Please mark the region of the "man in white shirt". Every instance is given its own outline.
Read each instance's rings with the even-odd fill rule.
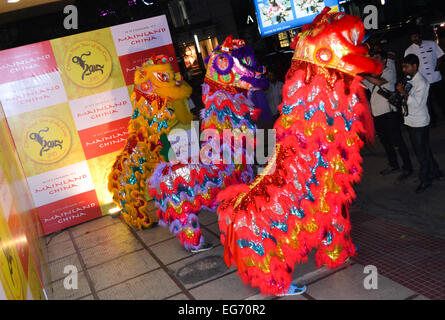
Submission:
[[[444,51],[438,46],[436,42],[427,40],[422,40],[419,30],[413,30],[410,36],[412,44],[405,50],[405,55],[414,54],[418,57],[420,62],[419,71],[430,85],[429,93],[428,108],[431,118],[432,125],[435,126],[436,122],[436,115],[432,105],[434,104],[441,109],[444,116],[445,116],[445,108],[444,104],[445,97],[444,92],[444,88],[440,71],[440,66],[444,56]]]
[[[395,52],[391,51],[388,51],[387,56],[388,56],[387,61],[387,67],[391,68],[396,75],[397,75],[396,62],[395,63],[396,57],[396,56]]]
[[[373,58],[381,62],[384,69],[380,76],[366,74],[362,74],[365,80],[364,82],[367,86],[371,93],[370,102],[371,112],[373,116],[376,132],[385,150],[389,167],[379,172],[383,176],[400,170],[399,162],[397,157],[396,148],[403,163],[403,172],[398,178],[399,181],[406,179],[413,173],[409,152],[402,135],[400,127],[402,122],[402,114],[395,107],[391,105],[385,97],[378,93],[380,87],[392,92],[395,91],[395,85],[397,81],[396,71],[388,64],[388,57],[385,52],[380,51],[373,54]]]
[[[414,192],[421,193],[431,186],[433,179],[443,179],[443,174],[440,170],[436,161],[433,156],[430,145],[429,136],[429,130],[430,118],[427,106],[428,93],[430,85],[419,71],[419,58],[413,54],[409,54],[402,60],[402,70],[411,80],[407,81],[412,87],[408,92],[401,83],[397,84],[397,90],[403,95],[407,102],[408,110],[408,114],[404,118],[404,122],[408,129],[410,139],[420,166],[419,171],[420,184]]]

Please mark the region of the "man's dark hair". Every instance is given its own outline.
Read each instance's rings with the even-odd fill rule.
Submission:
[[[373,52],[373,56],[378,55],[379,55],[383,58],[382,59],[386,60],[388,59],[388,55],[387,52],[383,51],[375,51],[377,52]]]
[[[402,59],[402,63],[413,65],[415,64],[416,65],[419,67],[419,59],[417,55],[413,54],[409,54]]]
[[[417,26],[413,27],[412,27],[408,29],[408,32],[409,36],[416,34],[420,36],[422,35],[422,28]]]

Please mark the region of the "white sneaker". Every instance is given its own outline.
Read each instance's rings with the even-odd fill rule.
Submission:
[[[278,296],[289,296],[300,295],[306,292],[307,288],[306,285],[304,285],[301,287],[299,287],[295,284],[291,283],[291,284],[287,292],[283,294],[279,294]]]
[[[195,249],[191,249],[190,252],[195,253],[197,253],[207,251],[213,248],[213,246],[212,244],[208,242],[204,242],[199,248]]]

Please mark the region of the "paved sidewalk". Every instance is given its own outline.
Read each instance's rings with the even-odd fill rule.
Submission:
[[[200,220],[206,237],[215,247],[207,252],[196,254],[187,253],[167,229],[159,226],[146,230],[136,231],[126,225],[121,219],[107,216],[82,224],[48,236],[49,264],[53,279],[52,290],[48,290],[50,299],[210,299],[214,300],[271,299],[319,300],[330,299],[445,299],[445,193],[445,181],[437,181],[426,194],[416,195],[413,191],[416,186],[416,178],[412,177],[402,184],[395,184],[395,176],[382,177],[378,173],[386,165],[382,147],[378,142],[373,146],[364,150],[364,175],[361,183],[355,187],[357,199],[353,204],[350,212],[353,229],[351,234],[353,241],[358,248],[358,253],[349,264],[334,270],[316,268],[312,256],[308,263],[297,266],[294,276],[296,282],[307,284],[309,288],[304,295],[282,298],[262,296],[258,290],[244,285],[233,267],[228,270],[223,261],[223,248],[218,240],[219,234],[216,215],[206,212],[200,212]],[[445,170],[445,122],[431,130],[433,152]],[[79,271],[79,286],[77,290],[67,290],[63,288],[64,270],[65,265],[75,265]],[[364,268],[369,265],[375,266],[379,273],[377,290],[365,290],[364,285],[365,276]],[[412,162],[417,163],[413,155]]]
[[[411,228],[360,212],[353,212],[351,218],[354,228],[351,232],[351,236],[359,251],[353,261],[365,265],[373,265],[377,267],[380,276],[386,277],[430,299],[445,299],[445,240],[429,236]]]
[[[363,165],[364,171],[361,183],[355,187],[357,198],[352,207],[351,218],[353,229],[351,235],[354,242],[359,249],[354,261],[366,265],[374,265],[378,267],[379,273],[431,299],[445,299],[445,181],[434,181],[432,187],[422,194],[415,194],[414,190],[419,182],[417,175],[418,164],[410,143],[407,132],[403,129],[403,135],[410,151],[411,159],[415,170],[414,175],[405,181],[401,182],[396,181],[398,174],[382,176],[378,173],[387,165],[383,148],[377,139],[375,145],[364,149],[363,153],[364,161]],[[430,137],[433,154],[441,169],[445,173],[445,121],[441,120],[437,127],[430,129]]]
[[[135,231],[130,228],[120,219],[114,219],[108,216],[68,229],[47,238],[50,258],[50,268],[53,279],[53,291],[49,290],[49,299],[195,299],[199,300],[286,299],[304,300],[309,299],[399,299],[424,298],[419,293],[397,283],[386,276],[380,275],[378,279],[378,290],[365,290],[363,284],[366,274],[363,273],[365,263],[353,260],[350,264],[334,270],[323,268],[317,270],[312,255],[308,263],[297,266],[294,276],[296,282],[308,284],[308,291],[304,295],[280,298],[261,295],[258,290],[244,285],[237,275],[235,267],[228,269],[223,262],[223,248],[216,237],[217,225],[215,217],[209,213],[202,212],[203,227],[206,237],[216,246],[209,251],[197,254],[191,254],[183,250],[176,238],[173,238],[166,228],[158,227],[141,231]],[[77,290],[66,290],[63,285],[63,270],[66,265],[75,265],[79,271],[79,285]]]

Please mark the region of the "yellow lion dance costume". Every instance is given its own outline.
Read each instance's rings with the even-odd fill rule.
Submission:
[[[150,59],[140,68],[135,72],[134,81],[134,88],[131,97],[133,108],[132,114],[128,129],[129,135],[125,147],[117,157],[108,178],[108,189],[113,195],[113,199],[119,206],[126,223],[140,229],[149,227],[154,221],[149,215],[147,206],[150,198],[146,190],[146,180],[150,178],[156,166],[162,161],[168,161],[168,151],[170,147],[167,137],[171,129],[179,122],[189,124],[194,118],[188,107],[187,100],[191,96],[192,89],[181,77],[179,73],[175,73],[166,56],[160,55]]]

